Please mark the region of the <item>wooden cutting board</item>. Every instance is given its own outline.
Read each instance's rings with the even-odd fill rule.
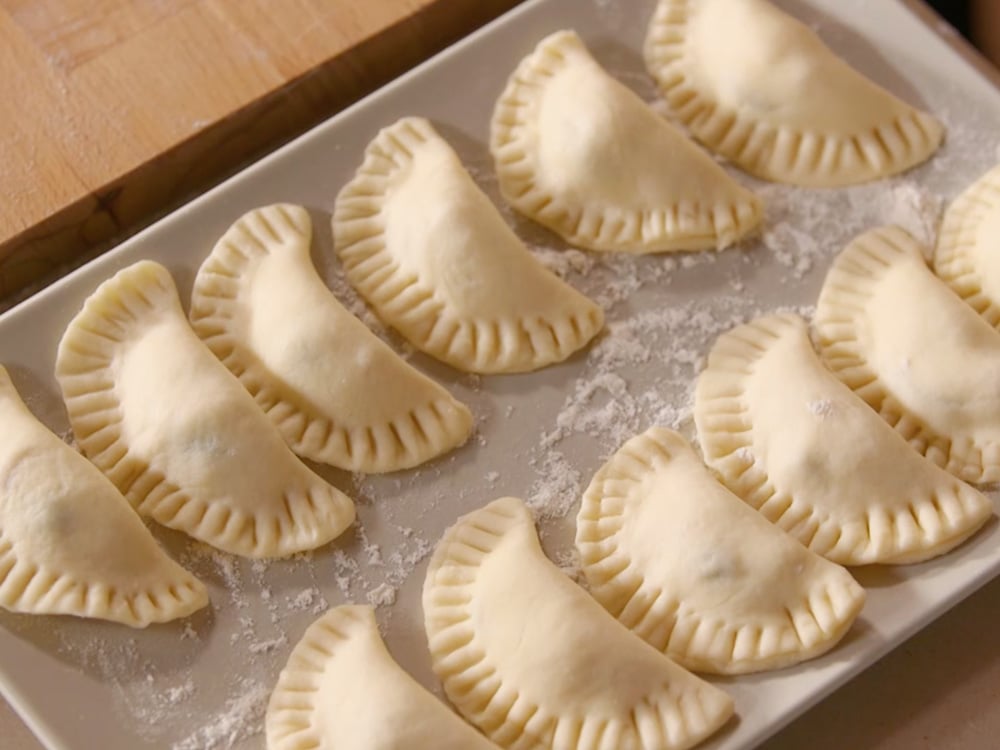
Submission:
[[[16,296],[103,250],[252,160],[301,132],[514,5],[520,0],[87,0],[0,0],[0,267],[0,299]]]

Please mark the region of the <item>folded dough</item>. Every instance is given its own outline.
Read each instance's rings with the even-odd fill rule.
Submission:
[[[576,543],[592,595],[619,621],[656,648],[691,670],[722,674],[738,674],[788,666],[827,652],[845,635],[865,602],[865,592],[845,569],[812,553],[719,484],[681,435],[655,427],[625,443],[597,473],[585,493],[577,520]]]
[[[933,261],[935,272],[960,296],[996,328],[1000,328],[1000,165],[990,170],[959,196],[945,212]]]
[[[298,455],[353,471],[382,472],[414,467],[465,442],[472,427],[472,413],[439,385],[409,365],[337,301],[320,278],[310,260],[311,221],[305,208],[291,205],[275,205],[247,212],[225,233],[199,271],[193,290],[190,315],[195,332],[242,382]]]
[[[518,66],[497,103],[491,125],[491,147],[503,196],[520,212],[555,231],[571,243],[591,249],[641,253],[728,247],[759,225],[762,214],[760,200],[736,182],[688,138],[598,65],[573,31],[561,31],[547,37]]]
[[[830,368],[920,452],[967,482],[1000,481],[1000,335],[927,268],[920,246],[902,229],[887,226],[856,237],[836,259],[825,280],[817,308],[816,324],[822,356]]]
[[[691,747],[718,730],[733,712],[732,701],[725,693],[689,673],[627,631],[543,555],[530,512],[519,499],[502,498],[462,518],[445,533],[430,562],[423,594],[424,615],[434,670],[442,681],[447,695],[463,715],[500,746],[525,750],[555,748],[562,750],[662,750]]]
[[[265,724],[268,750],[488,750],[496,748],[425,690],[394,662],[380,637],[373,611],[369,607],[344,605],[328,611],[307,629],[280,675],[268,707]]]
[[[157,263],[143,261],[124,269],[98,288],[67,328],[59,347],[56,370],[74,432],[84,453],[111,479],[141,513],[230,553],[254,557],[279,557],[318,547],[338,536],[354,521],[353,502],[299,463],[253,399],[192,332],[183,313],[170,273]]]
[[[872,410],[824,367],[811,345],[805,323],[795,315],[765,316],[722,335],[715,344],[696,386],[694,417],[706,462],[718,471],[729,489],[819,555],[846,565],[918,562],[947,552],[971,535],[992,515],[992,502],[918,454]],[[959,372],[950,362],[947,372]]]
[[[707,146],[755,176],[780,182],[821,187],[855,184],[905,171],[931,157],[942,141],[944,129],[936,119],[910,106],[863,76],[828,49],[812,29],[763,0],[659,0],[644,47],[647,66],[658,82],[674,114]]]
[[[333,224],[336,247],[350,281],[384,321],[398,330],[417,348],[461,370],[483,373],[531,371],[562,360],[583,346],[603,328],[603,310],[542,266],[528,251],[465,170],[455,153],[424,119],[406,117],[380,132],[368,147],[361,167],[337,198]]]
[[[188,616],[209,604],[204,585],[168,557],[121,494],[96,468],[41,424],[20,399],[5,369],[0,367],[0,514],[0,606],[11,611],[38,614],[60,614],[109,620],[139,628]]]

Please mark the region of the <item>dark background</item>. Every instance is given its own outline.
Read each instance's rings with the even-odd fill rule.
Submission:
[[[971,38],[970,31],[970,4],[969,0],[930,0],[930,4],[959,31],[968,38]]]
[[[1000,65],[1000,0],[928,0],[929,4],[962,34],[972,42],[995,64]]]

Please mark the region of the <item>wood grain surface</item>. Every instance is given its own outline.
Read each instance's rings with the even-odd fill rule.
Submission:
[[[0,297],[9,301],[31,284],[65,273],[68,264],[83,262],[237,170],[241,166],[286,141],[514,5],[519,0],[281,0],[0,0],[0,229]]]

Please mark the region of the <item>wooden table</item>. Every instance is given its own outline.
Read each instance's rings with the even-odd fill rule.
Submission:
[[[287,16],[265,16],[265,0],[177,0],[171,4],[146,0],[103,0],[77,8],[71,0],[0,0],[0,72],[20,69],[22,76],[0,75],[0,157],[6,201],[0,203],[0,300],[68,269],[234,171],[240,165],[293,136],[512,5],[518,0],[386,0],[354,6],[325,0],[286,0]],[[843,750],[847,748],[889,750],[981,750],[1000,746],[1000,645],[995,630],[1000,618],[1000,582],[991,583],[765,743],[766,750]],[[39,745],[8,707],[0,700],[0,746],[5,750],[39,750]],[[1000,74],[961,39],[950,33],[919,0],[905,0],[950,40],[956,50],[1000,85]],[[161,122],[135,104],[143,92],[146,99],[165,96],[184,116]],[[158,70],[151,60],[171,59],[170,70]]]
[[[0,299],[23,293],[85,261],[262,155],[513,6],[520,0],[379,0],[365,3],[342,0],[143,0],[0,0],[0,241]]]

